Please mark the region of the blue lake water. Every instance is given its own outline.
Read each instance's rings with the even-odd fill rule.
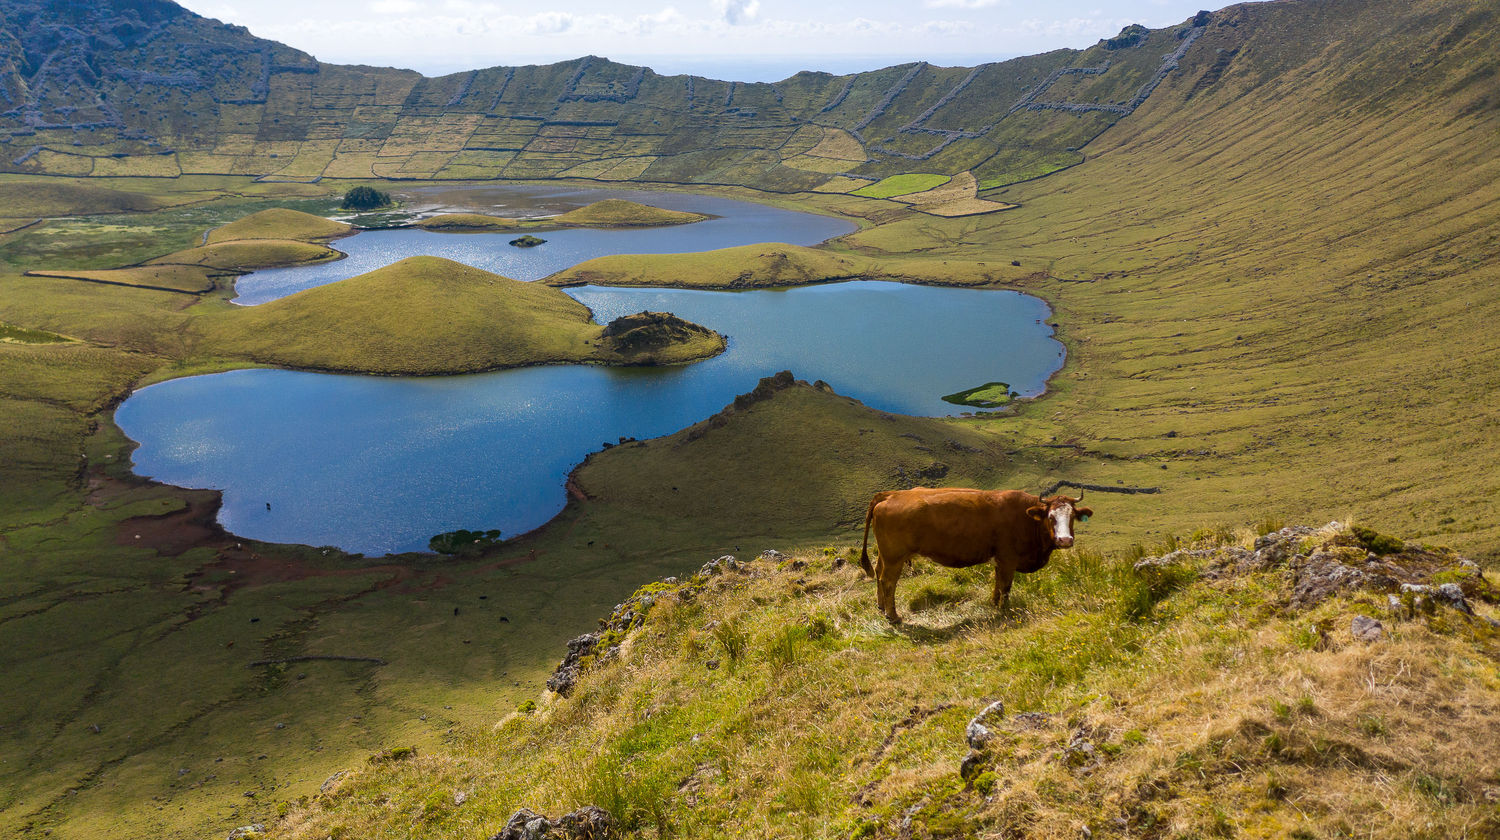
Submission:
[[[694,224],[655,228],[575,229],[536,232],[547,244],[532,248],[518,248],[507,244],[519,234],[462,234],[429,232],[418,229],[370,231],[334,242],[334,247],[348,255],[346,259],[314,266],[264,270],[239,279],[236,302],[252,306],[308,288],[361,274],[414,255],[438,255],[519,280],[536,280],[595,257],[624,253],[642,254],[695,252],[768,242],[813,245],[856,229],[846,220],[709,196],[633,191],[561,191],[511,187],[506,192],[524,191],[527,207],[540,198],[564,201],[577,195],[576,205],[604,197],[621,198],[661,207],[715,216]],[[510,211],[504,204],[485,209],[497,215]]]
[[[168,483],[224,490],[220,521],[232,533],[263,540],[335,546],[369,554],[425,549],[430,535],[454,529],[501,529],[508,537],[539,527],[563,508],[565,476],[584,456],[621,437],[649,438],[676,431],[718,411],[765,376],[787,368],[806,380],[824,379],[839,392],[878,408],[909,414],[938,415],[959,411],[940,396],[996,379],[1024,394],[1037,394],[1062,361],[1062,346],[1050,337],[1045,303],[1019,293],[916,286],[881,282],[854,282],[788,289],[733,292],[583,287],[569,292],[593,309],[599,322],[642,310],[669,311],[730,336],[728,352],[706,362],[671,368],[542,367],[457,377],[406,378],[347,376],[275,370],[247,370],[170,381],[139,390],[117,410],[116,422],[141,445],[134,455],[136,472]],[[429,253],[455,258],[483,237],[403,231],[378,236],[437,238]],[[625,233],[653,234],[691,230],[694,226]],[[361,234],[338,244],[342,250],[374,234]],[[785,242],[796,231],[780,230],[771,239]],[[624,238],[620,249],[640,250]],[[661,250],[688,250],[665,242]]]

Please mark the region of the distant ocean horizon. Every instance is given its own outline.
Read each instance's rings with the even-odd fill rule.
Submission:
[[[623,55],[607,57],[620,63],[645,66],[662,75],[692,75],[725,81],[752,82],[777,82],[803,71],[820,71],[838,75],[869,71],[920,60],[940,66],[971,66],[1014,58],[1015,54],[953,54],[921,57],[894,55],[719,56],[687,55]],[[497,65],[493,59],[476,59],[474,63],[457,60],[446,62],[415,62],[407,58],[391,61],[391,65],[415,70],[430,78]],[[501,62],[503,66],[553,63],[567,59],[532,56],[517,56]],[[372,60],[376,65],[384,62]]]

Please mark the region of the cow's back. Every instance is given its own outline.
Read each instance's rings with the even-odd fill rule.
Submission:
[[[987,562],[1007,539],[1004,532],[1019,525],[1010,509],[1017,505],[1006,496],[1018,491],[997,492],[962,488],[915,488],[911,490],[888,491],[874,502],[874,527],[881,550],[901,555],[920,554],[946,566],[967,566]],[[1023,505],[1018,513],[1023,521],[1026,512]]]

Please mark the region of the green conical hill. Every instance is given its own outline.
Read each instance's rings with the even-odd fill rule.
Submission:
[[[352,232],[354,226],[308,213],[286,208],[269,208],[255,213],[210,231],[205,238],[208,244],[237,240],[276,239],[280,240],[323,241]]]
[[[701,329],[680,341],[623,359],[585,306],[553,287],[514,280],[440,257],[418,256],[339,282],[310,289],[259,306],[222,311],[204,319],[203,328],[215,352],[275,365],[322,370],[421,375],[473,372],[525,365],[570,362],[628,362],[685,361],[718,353],[724,345],[717,335]]]

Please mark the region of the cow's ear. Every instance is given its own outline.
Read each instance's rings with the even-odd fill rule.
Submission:
[[[1093,512],[1091,508],[1085,507],[1076,507],[1075,512],[1079,521],[1083,521],[1085,522],[1092,516]]]
[[[1047,512],[1047,508],[1043,506],[1032,506],[1026,510],[1027,515],[1036,520],[1043,521],[1046,519]]]

